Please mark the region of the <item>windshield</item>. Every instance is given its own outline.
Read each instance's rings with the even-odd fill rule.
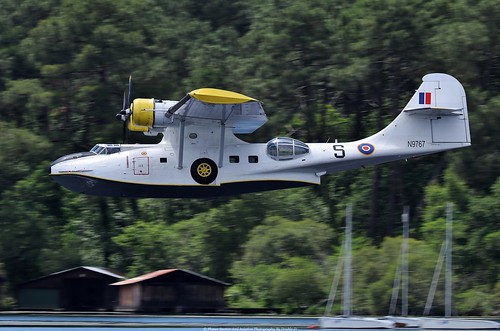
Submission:
[[[104,155],[107,154],[111,154],[115,153],[120,152],[120,147],[115,145],[110,146],[106,145],[97,144],[89,151],[98,155],[100,154]]]

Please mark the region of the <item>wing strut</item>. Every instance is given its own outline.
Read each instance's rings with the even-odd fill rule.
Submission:
[[[223,164],[224,152],[225,129],[226,127],[225,123],[226,119],[226,109],[227,105],[225,104],[223,105],[222,114],[221,127],[219,149],[219,168],[222,168]]]
[[[179,109],[188,101],[192,98],[191,97],[189,94],[186,94],[181,100],[171,107],[170,107],[165,115],[168,117],[170,117]]]
[[[183,167],[183,158],[184,140],[185,120],[185,118],[182,118],[180,122],[179,139],[179,147],[178,160],[178,164],[177,168],[180,169],[184,168]]]

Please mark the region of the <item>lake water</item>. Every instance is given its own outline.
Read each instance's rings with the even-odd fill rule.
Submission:
[[[177,330],[188,331],[308,331],[319,323],[317,317],[286,317],[252,316],[178,316],[114,314],[74,314],[66,313],[62,314],[54,313],[43,314],[9,313],[0,313],[0,331],[116,331],[120,330],[127,331]],[[421,331],[418,329],[404,329],[408,330]]]
[[[48,331],[111,331],[124,330],[137,331],[168,330],[201,331],[295,331],[309,330],[309,326],[318,324],[317,318],[311,317],[295,317],[225,316],[162,316],[140,315],[74,315],[64,314],[60,315],[54,314],[0,314],[0,331],[31,331],[35,330]]]

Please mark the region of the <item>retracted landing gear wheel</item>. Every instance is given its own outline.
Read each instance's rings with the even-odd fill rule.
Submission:
[[[191,168],[191,173],[192,177],[197,183],[206,185],[212,183],[216,179],[218,172],[217,166],[214,161],[207,158],[197,159],[192,165]]]

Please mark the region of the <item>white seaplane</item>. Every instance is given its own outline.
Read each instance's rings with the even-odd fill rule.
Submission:
[[[102,196],[127,197],[210,197],[321,184],[321,176],[334,172],[403,159],[470,146],[471,140],[465,91],[459,81],[446,74],[434,73],[423,76],[423,82],[399,115],[386,128],[371,136],[354,142],[306,143],[287,137],[277,137],[266,143],[246,143],[234,135],[252,133],[268,120],[260,101],[238,93],[218,89],[204,88],[192,91],[179,101],[137,98],[126,108],[124,96],[123,110],[116,116],[125,121],[129,130],[142,132],[147,135],[164,135],[159,144],[97,144],[88,152],[77,153],[64,156],[54,161],[50,167],[50,174],[54,180],[66,188],[80,193]]]

